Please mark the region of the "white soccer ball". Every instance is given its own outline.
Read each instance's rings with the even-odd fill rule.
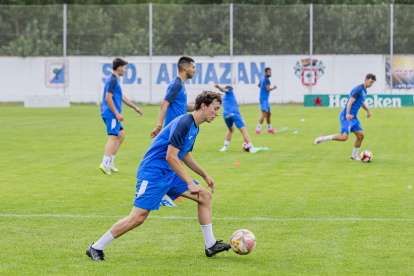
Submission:
[[[248,254],[255,248],[256,244],[256,240],[255,236],[251,231],[244,229],[240,229],[233,233],[233,234],[230,240],[230,244],[233,251],[238,254],[242,255],[246,255]]]
[[[364,162],[371,162],[373,158],[373,155],[371,151],[367,150],[366,150],[362,152],[360,156],[361,157],[361,161]]]

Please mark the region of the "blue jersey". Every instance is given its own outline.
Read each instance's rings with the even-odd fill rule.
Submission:
[[[270,81],[268,76],[267,78],[266,74],[262,79],[260,83],[260,101],[267,101],[269,98],[269,93],[266,89],[267,84],[268,85],[270,86]]]
[[[159,133],[151,144],[148,150],[140,164],[137,174],[137,179],[144,180],[159,180],[162,178],[167,178],[173,176],[174,171],[166,160],[167,153],[169,144],[180,150],[177,157],[181,160],[186,153],[192,151],[194,143],[199,131],[199,127],[195,125],[193,114],[186,114],[175,119]]]
[[[187,114],[187,93],[184,84],[179,77],[176,77],[170,84],[167,89],[166,95],[164,99],[170,103],[170,106],[168,106],[164,122],[164,127],[168,125],[172,121],[179,116]]]
[[[350,98],[352,97],[355,98],[355,102],[352,105],[350,112],[350,114],[356,117],[358,112],[362,105],[365,99],[367,94],[367,90],[365,89],[363,84],[356,86],[351,92],[348,99],[346,104],[342,112],[345,116],[346,114],[347,106]]]
[[[107,78],[105,82],[105,84],[102,103],[101,106],[101,117],[104,118],[116,118],[115,114],[110,109],[105,99],[106,99],[106,93],[110,93],[114,95],[112,97],[114,104],[114,105],[117,111],[121,114],[122,108],[122,91],[119,83],[119,79],[113,74]]]
[[[223,98],[222,104],[223,108],[223,115],[224,117],[230,114],[240,114],[237,102],[232,88],[227,88],[228,90],[228,92],[226,92]]]

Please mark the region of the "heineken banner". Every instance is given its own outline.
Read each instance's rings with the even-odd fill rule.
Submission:
[[[365,100],[365,104],[369,107],[379,108],[402,107],[409,106],[413,106],[413,95],[370,95],[368,94]],[[317,106],[326,107],[345,107],[349,95],[304,95],[304,106],[313,107]]]

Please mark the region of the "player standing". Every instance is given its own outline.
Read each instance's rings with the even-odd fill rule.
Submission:
[[[121,115],[122,107],[122,102],[135,110],[140,116],[143,114],[142,110],[133,104],[126,96],[122,94],[122,90],[118,79],[125,74],[128,62],[120,58],[115,58],[112,63],[113,70],[113,74],[106,79],[101,107],[101,116],[105,123],[107,128],[108,140],[105,147],[103,160],[99,167],[102,172],[106,174],[111,174],[111,172],[118,172],[118,169],[115,167],[114,162],[115,156],[120,146],[126,137],[121,123],[125,117]]]
[[[244,140],[246,144],[245,148],[251,153],[255,153],[261,150],[263,148],[254,148],[251,139],[241,115],[238,106],[233,90],[232,86],[227,86],[223,88],[216,84],[215,87],[219,89],[220,91],[225,93],[223,100],[223,116],[226,124],[229,130],[226,135],[223,148],[220,149],[220,152],[226,152],[234,131],[233,123],[240,130],[243,136]]]
[[[269,97],[270,91],[271,91],[277,88],[276,86],[270,87],[270,82],[269,78],[271,77],[271,69],[267,67],[266,69],[265,67],[265,74],[261,81],[258,85],[259,88],[260,86],[260,102],[262,114],[259,120],[259,122],[255,131],[258,134],[262,134],[261,128],[265,117],[268,124],[268,131],[266,132],[275,134],[278,132],[272,128],[271,123],[271,111],[269,101]]]
[[[361,107],[367,111],[367,118],[371,118],[371,114],[368,108],[364,103],[367,93],[366,89],[371,87],[376,81],[376,76],[372,74],[367,74],[363,84],[358,85],[352,90],[350,94],[347,102],[344,108],[339,115],[341,128],[340,131],[341,134],[337,134],[326,136],[322,135],[314,140],[314,146],[325,141],[333,140],[340,141],[346,141],[351,131],[355,133],[356,137],[351,158],[350,160],[361,160],[358,156],[359,149],[364,138],[363,128],[361,127],[359,119],[357,117],[358,112]]]
[[[158,210],[163,196],[167,194],[172,198],[183,196],[198,203],[198,217],[205,242],[205,253],[209,258],[225,250],[230,249],[230,244],[217,241],[214,237],[212,229],[212,194],[215,188],[215,182],[197,163],[191,155],[196,137],[199,132],[199,125],[205,122],[211,123],[218,115],[221,103],[221,96],[217,93],[205,91],[196,97],[195,110],[192,114],[182,115],[174,120],[161,131],[151,144],[138,169],[135,200],[130,215],[117,222],[95,243],[88,247],[86,254],[95,261],[104,261],[104,249],[110,242],[142,224],[152,210]],[[180,160],[184,162],[190,169],[202,177],[211,189],[211,192],[193,180],[184,168]]]

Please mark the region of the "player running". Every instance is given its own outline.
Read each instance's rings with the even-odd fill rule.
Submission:
[[[120,146],[126,137],[121,123],[125,117],[121,115],[122,107],[122,102],[135,110],[140,116],[143,114],[142,110],[133,104],[126,96],[122,94],[122,90],[119,81],[119,77],[124,75],[126,71],[126,66],[128,62],[120,58],[115,58],[112,63],[113,71],[112,75],[106,79],[101,107],[101,116],[106,125],[108,137],[108,141],[105,147],[103,160],[99,167],[102,172],[106,174],[111,174],[111,172],[118,172],[119,170],[115,167],[114,162],[115,156]]]
[[[229,243],[223,243],[215,239],[212,228],[212,194],[215,188],[215,181],[199,166],[190,153],[193,149],[194,143],[199,131],[199,125],[205,122],[211,123],[218,114],[222,100],[219,94],[209,91],[205,91],[197,96],[195,103],[195,111],[191,114],[182,115],[174,120],[159,133],[150,146],[138,169],[135,199],[130,215],[115,223],[98,241],[87,248],[86,255],[96,261],[104,261],[104,248],[115,239],[142,224],[152,210],[158,210],[161,199],[166,193],[172,198],[183,196],[198,203],[198,217],[205,243],[205,253],[207,257],[211,257],[223,251],[228,251],[231,247]],[[184,162],[190,169],[202,177],[211,189],[211,192],[195,181],[191,177],[184,168],[180,160]]]
[[[268,133],[276,134],[278,132],[272,128],[271,123],[271,111],[269,101],[270,90],[271,91],[277,88],[276,86],[270,87],[270,82],[269,78],[271,77],[271,69],[269,68],[265,68],[265,75],[261,81],[258,85],[260,89],[260,102],[262,114],[259,120],[259,122],[255,131],[258,134],[262,134],[261,128],[265,117],[268,124]]]
[[[341,127],[340,134],[336,134],[327,136],[322,135],[314,140],[314,145],[330,140],[343,141],[347,140],[350,132],[355,132],[356,138],[352,154],[350,160],[361,160],[358,156],[359,149],[364,138],[363,128],[361,127],[359,119],[357,117],[358,112],[361,107],[367,111],[367,118],[371,118],[371,113],[367,106],[365,105],[364,101],[366,97],[367,93],[366,89],[371,87],[376,81],[376,76],[372,74],[367,74],[364,83],[357,86],[352,90],[350,94],[347,102],[344,108],[341,112],[339,118]]]
[[[244,122],[240,113],[236,99],[233,90],[232,86],[227,86],[224,88],[216,84],[215,87],[219,89],[220,91],[225,93],[223,100],[223,116],[226,124],[229,130],[226,134],[224,145],[220,150],[220,152],[226,152],[234,131],[233,123],[240,130],[243,136],[246,145],[243,150],[253,153],[259,152],[262,148],[254,148]]]

